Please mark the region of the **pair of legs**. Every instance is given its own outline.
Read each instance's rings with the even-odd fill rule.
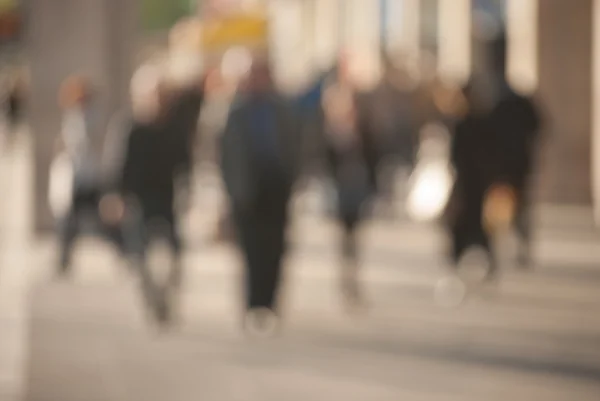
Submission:
[[[467,216],[460,216],[451,229],[452,245],[451,257],[453,265],[457,266],[465,252],[471,247],[476,246],[482,247],[488,256],[489,268],[489,278],[493,277],[497,272],[497,262],[492,240],[481,224],[480,220],[473,216],[470,218]],[[531,237],[530,204],[527,202],[519,201],[515,218],[514,225],[519,238],[517,260],[518,264],[522,267],[529,267],[531,260]]]
[[[345,213],[340,216],[343,232],[341,246],[341,252],[344,264],[341,273],[341,278],[340,282],[342,294],[348,303],[355,306],[361,302],[361,296],[359,282],[359,266],[358,255],[357,232],[359,221],[359,213]]]
[[[343,259],[343,265],[340,283],[342,293],[346,302],[351,306],[356,306],[361,303],[361,298],[359,282],[359,268],[358,255],[357,232],[361,219],[361,214],[364,206],[376,190],[372,183],[368,181],[361,184],[356,182],[357,177],[349,176],[338,177],[336,184],[337,190],[337,196],[338,220],[342,228],[341,254]]]
[[[514,223],[517,234],[519,238],[517,260],[520,267],[525,268],[531,266],[531,204],[527,198],[521,198],[517,206],[517,210]]]
[[[60,259],[58,269],[58,274],[65,275],[70,272],[72,255],[76,241],[80,236],[82,227],[85,219],[90,219],[92,224],[100,227],[100,219],[98,211],[98,207],[100,198],[100,193],[97,189],[79,188],[75,188],[72,201],[71,208],[60,225],[59,233],[60,247]]]
[[[181,261],[181,253],[182,247],[176,218],[174,214],[172,202],[167,202],[156,204],[142,202],[142,207],[138,209],[130,209],[121,227],[123,245],[127,253],[131,255],[134,271],[139,276],[142,293],[145,302],[160,323],[166,323],[171,317],[169,298],[170,291],[180,287],[183,279],[183,267]],[[151,271],[147,258],[147,252],[152,240],[158,237],[164,237],[168,242],[171,249],[172,259],[167,280],[165,284],[157,283]]]
[[[495,253],[490,236],[485,230],[482,225],[480,219],[475,218],[479,216],[474,216],[470,220],[468,215],[462,218],[459,218],[455,224],[451,229],[451,238],[452,242],[451,255],[451,261],[454,268],[458,268],[460,262],[466,251],[472,247],[479,246],[485,251],[488,262],[488,269],[487,278],[492,279],[496,276],[498,267]]]
[[[281,282],[281,274],[283,259],[286,249],[286,242],[285,233],[288,221],[287,208],[290,192],[287,187],[282,185],[280,189],[277,185],[270,191],[259,191],[260,196],[254,207],[242,210],[233,210],[233,222],[237,232],[237,239],[244,258],[244,284],[245,306],[246,312],[258,312],[257,317],[261,319],[255,322],[264,328],[266,312],[272,316],[278,316],[278,295]],[[243,327],[246,327],[246,314],[244,312]]]
[[[285,221],[280,218],[265,219],[255,215],[245,215],[241,217],[238,213],[237,224],[239,239],[245,261],[246,305],[248,309],[265,308],[275,310],[278,288],[280,283],[282,259],[285,251]]]

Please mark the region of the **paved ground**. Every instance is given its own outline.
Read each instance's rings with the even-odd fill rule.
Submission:
[[[28,231],[30,214],[31,187],[31,159],[28,149],[28,138],[21,135],[12,149],[7,149],[0,138],[0,201],[0,400],[14,401],[23,392],[28,333],[27,334],[29,310],[28,301],[30,248],[31,242]]]
[[[0,272],[0,379],[0,400],[54,401],[255,400],[532,400],[598,400],[600,392],[600,247],[585,213],[546,211],[535,250],[537,264],[532,272],[517,271],[508,256],[503,264],[504,272],[499,287],[474,287],[465,303],[459,308],[445,309],[434,302],[434,288],[445,272],[442,256],[443,238],[435,228],[377,220],[364,229],[363,278],[370,306],[367,314],[349,315],[344,312],[336,285],[338,266],[335,248],[336,228],[321,217],[310,215],[297,219],[292,235],[294,250],[288,259],[285,292],[286,329],[279,339],[243,339],[237,328],[238,261],[235,252],[224,246],[211,246],[207,239],[215,213],[218,195],[209,191],[199,202],[211,212],[190,216],[189,251],[186,257],[187,279],[181,302],[181,325],[172,333],[159,333],[148,326],[138,302],[133,281],[124,273],[110,248],[93,240],[81,242],[76,260],[78,270],[70,283],[51,279],[52,241],[35,243],[19,232],[15,213],[5,216],[3,230],[3,261]],[[13,161],[11,176],[27,175],[27,167]],[[15,210],[25,202],[25,195],[11,197]]]
[[[437,251],[442,239],[432,229],[375,223],[365,231],[364,279],[371,307],[366,316],[345,315],[336,288],[335,229],[321,220],[304,219],[294,231],[295,249],[289,260],[285,298],[287,327],[281,339],[252,341],[241,338],[236,328],[238,279],[236,254],[225,247],[196,247],[187,256],[188,279],[181,302],[182,324],[176,332],[161,336],[147,326],[138,304],[133,283],[117,270],[109,251],[92,242],[82,245],[78,272],[72,283],[48,282],[42,269],[32,295],[32,309],[27,400],[197,400],[265,400],[296,399],[395,400],[399,399],[448,400],[530,400],[538,397],[548,400],[597,400],[600,393],[600,291],[600,254],[595,236],[582,234],[575,240],[545,233],[537,248],[539,264],[533,272],[518,272],[507,259],[501,284],[496,288],[476,288],[463,306],[452,310],[440,307],[433,302],[434,286],[445,270]]]

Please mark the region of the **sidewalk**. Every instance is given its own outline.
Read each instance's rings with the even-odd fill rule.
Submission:
[[[12,401],[21,399],[24,389],[24,378],[26,367],[29,314],[29,286],[31,282],[31,240],[29,232],[31,212],[28,208],[32,204],[32,169],[28,138],[20,134],[13,150],[9,153],[4,152],[0,158],[0,185],[2,189],[0,199],[0,367],[0,400]]]
[[[53,241],[32,241],[27,232],[27,205],[31,205],[31,172],[27,162],[31,160],[23,143],[12,161],[1,159],[0,181],[11,189],[1,198],[0,289],[0,400],[52,401],[111,400],[143,401],[184,400],[332,400],[507,400],[597,400],[600,357],[598,351],[600,299],[600,251],[596,232],[591,229],[591,209],[541,206],[538,242],[533,250],[540,265],[531,273],[516,272],[508,259],[499,291],[477,293],[473,300],[458,310],[445,310],[433,304],[433,290],[445,267],[440,251],[445,238],[436,227],[375,219],[364,228],[364,274],[373,308],[369,317],[353,319],[343,314],[337,290],[337,227],[315,213],[304,215],[293,228],[294,250],[290,258],[286,304],[290,322],[283,338],[271,341],[248,342],[241,339],[237,329],[239,274],[236,254],[227,248],[205,245],[221,197],[217,190],[199,186],[197,205],[203,212],[190,219],[190,249],[185,258],[189,274],[181,306],[185,324],[171,336],[159,336],[147,327],[133,281],[123,274],[110,248],[93,240],[83,242],[78,252],[76,277],[73,282],[59,283],[50,280]]]
[[[74,281],[59,283],[48,280],[48,246],[37,251],[41,266],[32,294],[27,401],[73,400],[123,401],[202,400],[368,400],[503,400],[528,401],[535,398],[559,401],[596,400],[600,385],[596,380],[600,373],[600,323],[596,318],[600,308],[600,264],[541,265],[531,273],[518,272],[507,265],[499,290],[478,291],[461,309],[443,309],[433,303],[433,292],[441,271],[437,252],[430,252],[431,237],[414,238],[411,232],[400,232],[390,238],[390,231],[376,224],[367,235],[364,278],[372,309],[366,317],[344,315],[337,289],[336,239],[333,230],[323,225],[305,232],[300,226],[295,234],[297,244],[289,260],[285,297],[286,329],[281,339],[249,341],[240,338],[238,327],[239,276],[237,256],[224,246],[190,251],[186,256],[187,279],[181,303],[183,323],[175,332],[161,336],[146,325],[134,283],[119,272],[108,249],[92,241],[83,242]],[[323,247],[318,253],[312,252],[316,243]],[[578,275],[583,268],[590,276]]]

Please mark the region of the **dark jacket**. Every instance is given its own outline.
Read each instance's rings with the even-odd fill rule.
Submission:
[[[257,109],[257,99],[251,95],[239,95],[232,105],[230,111],[224,131],[220,138],[221,166],[225,186],[234,208],[246,209],[255,206],[261,197],[261,190],[266,188],[261,184],[270,183],[284,191],[289,192],[298,174],[301,149],[301,127],[292,104],[277,93],[264,94],[261,100],[272,107],[275,126],[277,161],[269,161],[268,165],[256,149],[255,137],[251,131],[253,129],[252,118]]]
[[[172,101],[167,118],[167,129],[169,132],[169,138],[174,156],[178,163],[177,168],[180,174],[189,175],[193,167],[193,155],[194,145],[198,124],[200,114],[204,98],[203,92],[196,88],[191,88],[176,93]]]
[[[456,180],[450,207],[458,220],[467,218],[478,224],[486,192],[491,186],[497,183],[510,184],[516,191],[518,196],[524,196],[534,162],[535,150],[540,129],[540,117],[532,101],[515,93],[506,87],[493,108],[489,111],[480,113],[470,112],[456,123],[452,140],[451,160],[456,172]]]

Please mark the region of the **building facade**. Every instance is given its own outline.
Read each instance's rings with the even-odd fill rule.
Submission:
[[[487,10],[505,24],[509,39],[509,78],[519,90],[536,95],[546,118],[545,132],[546,138],[539,161],[538,199],[549,202],[593,205],[600,220],[600,119],[600,0],[270,0],[277,12],[271,18],[287,21],[273,32],[273,41],[279,43],[280,70],[293,70],[293,75],[302,76],[331,65],[340,50],[350,52],[363,61],[362,70],[377,71],[380,49],[402,52],[408,60],[418,61],[424,49],[435,54],[439,73],[449,79],[461,81],[468,79],[472,66],[472,29],[475,10]],[[58,3],[45,0],[25,0],[28,5],[28,42],[33,84],[32,120],[36,139],[37,202],[36,207],[38,227],[47,225],[49,221],[45,204],[46,184],[43,176],[47,171],[48,153],[52,146],[52,136],[46,131],[57,130],[55,95],[60,78],[74,71],[88,71],[106,91],[104,101],[107,113],[124,102],[127,78],[131,71],[131,55],[139,31],[142,0],[64,0]],[[287,35],[280,34],[286,28]]]

